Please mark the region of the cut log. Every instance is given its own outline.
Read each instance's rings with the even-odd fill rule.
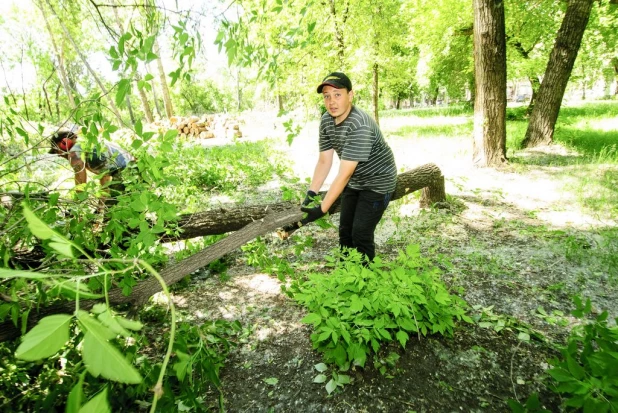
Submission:
[[[288,232],[299,228],[298,222],[302,219],[303,214],[296,203],[283,202],[275,204],[223,209],[184,216],[180,221],[183,232],[177,237],[165,237],[163,241],[172,241],[202,236],[232,232],[229,236],[193,255],[177,263],[164,268],[160,274],[168,286],[174,284],[193,272],[224,256],[257,237],[284,227]],[[446,200],[444,189],[444,178],[439,168],[434,164],[427,164],[399,175],[395,192],[392,199],[396,200],[410,193],[427,187],[426,200],[421,199],[421,203],[430,204],[441,203]],[[163,290],[155,278],[151,277],[140,282],[134,287],[130,296],[125,296],[120,288],[114,288],[109,291],[109,302],[113,305],[129,304],[135,307],[142,305],[154,294]],[[36,313],[33,309],[27,319],[27,329],[31,328],[42,318],[48,315],[62,313],[73,313],[75,304],[71,301],[40,308]],[[10,320],[0,324],[0,342],[18,337],[22,333]],[[80,308],[87,310],[100,301],[94,300],[81,300]],[[328,211],[332,214],[338,212],[340,207],[339,198]]]

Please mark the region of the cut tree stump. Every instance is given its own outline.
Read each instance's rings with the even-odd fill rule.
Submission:
[[[208,235],[232,232],[226,238],[179,262],[166,267],[159,273],[169,287],[188,275],[231,252],[257,237],[285,227],[288,231],[296,230],[303,214],[297,204],[289,202],[275,204],[210,211],[184,216],[180,221],[184,230],[178,237],[165,237],[164,241],[173,241]],[[426,188],[421,197],[421,206],[444,203],[446,199],[444,188],[444,177],[436,164],[426,164],[398,175],[397,186],[392,199],[396,200],[412,192]],[[125,296],[120,288],[114,288],[109,291],[109,302],[113,305],[131,304],[134,308],[143,305],[153,295],[163,290],[156,278],[151,277],[137,283],[133,288],[130,296]],[[61,313],[72,314],[76,308],[73,301],[58,303],[30,311],[27,322],[27,329],[31,328],[42,318],[49,315]],[[21,335],[21,331],[10,320],[0,324],[0,342],[16,338]],[[100,300],[80,300],[80,309],[88,310]],[[339,211],[340,203],[339,198],[328,211],[333,214]]]

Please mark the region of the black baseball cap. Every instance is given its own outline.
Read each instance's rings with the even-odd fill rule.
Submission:
[[[317,93],[321,93],[324,86],[328,85],[338,89],[345,88],[349,91],[353,90],[352,89],[352,84],[350,80],[344,73],[340,72],[333,72],[324,78],[322,82],[317,89]]]

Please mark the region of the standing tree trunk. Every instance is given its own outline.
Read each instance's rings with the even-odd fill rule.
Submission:
[[[161,86],[166,114],[168,119],[173,116],[173,108],[170,96],[170,94],[162,61],[160,54],[160,49],[159,45],[158,40],[155,40],[155,53],[157,56],[157,65],[159,74],[159,78]]]
[[[531,147],[552,144],[555,125],[560,109],[565,90],[570,77],[589,18],[591,11],[593,0],[569,0],[562,24],[557,34],[555,45],[551,53],[539,91],[537,101],[531,115],[527,131],[521,147]]]
[[[374,118],[379,127],[379,83],[378,72],[379,66],[376,61],[373,66],[373,96],[374,114]]]
[[[59,77],[60,82],[65,91],[71,110],[75,109],[76,105],[74,99],[70,86],[66,70],[64,64],[64,60],[59,48],[58,47],[50,24],[47,15],[45,8],[41,1],[37,1],[37,5],[41,11],[44,19],[47,30],[49,34],[53,49],[56,56],[58,69]]]
[[[160,105],[160,104],[156,91],[156,87],[153,86],[151,89],[153,95],[153,99],[155,107],[155,108],[160,119],[164,118],[163,117],[162,111]],[[147,62],[146,65],[147,73],[151,72],[150,66]]]
[[[506,162],[506,47],[504,5],[502,0],[474,0],[474,40],[475,86],[473,162],[477,166],[497,166]]]
[[[42,86],[43,94],[44,92],[46,106],[48,110],[50,118],[53,118],[53,114],[48,94],[46,87],[47,83],[51,78],[55,72],[55,65],[49,77],[43,82]]]
[[[336,47],[337,54],[339,61],[339,66],[342,71],[345,66],[345,44],[343,30],[343,26],[347,20],[349,8],[349,0],[345,0],[344,5],[344,11],[341,17],[341,21],[338,20],[337,12],[335,6],[335,0],[329,0],[329,4],[330,6],[329,10],[334,22]]]
[[[616,87],[614,93],[617,97],[618,95],[618,59],[617,57],[613,57],[611,61],[614,69]]]

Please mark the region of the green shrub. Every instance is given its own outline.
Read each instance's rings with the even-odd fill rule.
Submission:
[[[608,312],[602,312],[593,322],[575,327],[571,332],[566,345],[561,350],[562,358],[551,361],[554,367],[547,372],[557,383],[555,390],[564,396],[566,406],[578,409],[583,409],[583,412],[613,412],[618,411],[618,326],[608,327]],[[584,305],[579,297],[574,299],[577,308],[572,314],[580,318],[591,313],[590,299]]]
[[[364,366],[370,352],[378,353],[382,342],[396,339],[404,348],[409,338],[409,333],[424,334],[431,333],[452,334],[456,320],[472,321],[465,313],[467,305],[461,298],[451,295],[439,278],[440,270],[421,257],[418,245],[409,245],[405,251],[401,251],[398,259],[391,263],[382,262],[378,259],[367,267],[362,266],[360,254],[353,250],[348,251],[349,255],[346,259],[336,256],[327,258],[334,267],[330,274],[311,273],[307,281],[295,281],[289,290],[292,297],[308,309],[309,313],[301,322],[314,325],[315,331],[311,336],[314,347],[324,353],[326,363],[336,363],[341,369],[346,369],[351,365]]]

